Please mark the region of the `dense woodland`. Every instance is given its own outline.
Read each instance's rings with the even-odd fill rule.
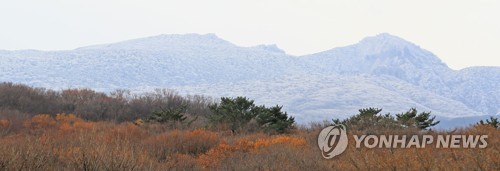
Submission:
[[[140,95],[121,90],[106,94],[87,89],[71,89],[56,91],[3,82],[0,86],[0,170],[333,170],[500,170],[500,133],[498,119],[494,118],[448,132],[432,130],[432,126],[440,123],[428,112],[419,112],[413,109],[394,115],[382,113],[382,109],[374,108],[361,109],[351,117],[343,120],[333,118],[329,121],[300,125],[279,106],[265,106],[256,104],[250,99],[243,97],[225,97],[218,99],[200,96],[182,96],[171,90],[158,90]],[[330,160],[323,159],[317,144],[317,137],[321,129],[334,123],[341,123],[347,126],[349,135],[370,134],[391,134],[402,135],[445,134],[488,135],[488,147],[484,149],[437,149],[432,146],[421,149],[379,149],[355,148],[352,142],[344,153]]]

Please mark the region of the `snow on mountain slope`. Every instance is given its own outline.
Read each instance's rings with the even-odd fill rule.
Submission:
[[[321,68],[326,72],[334,72],[346,74],[357,74],[362,73],[374,75],[389,75],[418,85],[429,86],[429,81],[434,82],[439,81],[442,76],[453,72],[440,59],[430,52],[400,38],[386,33],[384,33],[373,37],[369,37],[362,40],[358,43],[350,46],[336,48],[326,51],[310,55],[304,56],[304,58],[309,58],[313,64]]]
[[[281,49],[275,44],[270,44],[272,45],[260,45],[252,47],[252,48],[259,49],[267,51],[276,53],[285,54],[285,51]]]
[[[217,97],[242,95],[257,99],[258,103],[273,105],[278,104],[282,105],[301,122],[326,119],[337,117],[343,118],[355,113],[361,107],[382,107],[384,111],[393,113],[406,111],[411,107],[432,112],[442,118],[448,118],[480,116],[488,114],[499,114],[500,91],[500,67],[474,67],[456,71],[452,70],[432,53],[398,37],[385,33],[376,36],[365,38],[356,44],[300,57],[288,55],[275,45],[262,45],[251,47],[239,47],[212,34],[161,35],[109,44],[89,46],[67,51],[38,51],[34,50],[12,51],[0,51],[0,82],[9,82],[22,83],[34,86],[57,89],[83,87],[93,88],[99,91],[110,91],[116,89],[132,89],[136,91],[146,91],[155,88],[174,88],[184,93],[195,94],[205,94]]]
[[[474,110],[482,113],[491,115],[499,113],[500,95],[500,67],[474,67],[456,71],[449,69],[440,59],[430,52],[412,43],[386,33],[375,36],[366,38],[356,44],[344,47],[336,48],[327,51],[305,56],[303,57],[310,59],[312,64],[319,68],[322,68],[321,72],[326,73],[335,72],[349,75],[364,74],[375,76],[390,76],[432,92],[438,95],[464,103],[468,107]]]
[[[468,106],[475,110],[486,114],[495,115],[500,115],[500,67],[472,67],[459,70],[455,77],[449,79],[447,84],[453,92],[450,96],[452,98],[461,101]]]
[[[70,51],[45,52],[37,51],[33,52],[23,51],[0,53],[2,61],[1,73],[11,73],[1,77],[0,81],[13,81],[33,85],[59,88],[72,87],[90,87],[102,90],[109,90],[117,88],[129,88],[141,86],[158,86],[166,87],[176,85],[223,82],[232,82],[250,79],[256,79],[263,80],[293,73],[302,69],[295,65],[294,58],[283,54],[261,49],[239,47],[225,41],[213,35],[200,35],[190,34],[185,36],[179,35],[166,35],[126,41],[114,44],[92,46]]]
[[[163,35],[153,36],[149,37],[136,39],[115,43],[90,46],[79,48],[76,50],[87,50],[94,49],[101,50],[106,49],[111,50],[109,49],[119,50],[117,49],[126,50],[132,50],[130,49],[139,50],[153,51],[166,50],[173,50],[178,51],[187,48],[188,52],[193,52],[193,49],[199,48],[200,49],[206,48],[211,49],[217,49],[219,48],[223,50],[229,47],[235,47],[237,46],[218,37],[214,34],[206,34],[202,35],[198,34],[165,34]]]
[[[413,106],[422,111],[431,111],[436,115],[446,118],[450,118],[482,115],[482,114],[469,108],[461,102],[438,95],[408,83],[402,82],[396,79],[388,77],[375,77],[366,75],[350,76],[335,74],[330,75],[298,75],[266,81],[247,81],[231,84],[205,84],[190,86],[183,86],[174,88],[184,94],[195,94],[200,93],[215,96],[247,96],[257,101],[255,102],[270,105],[283,105],[285,109],[303,123],[310,121],[314,121],[335,118],[345,118],[356,113],[358,109],[368,107],[379,107],[384,109],[384,112],[389,112],[393,114],[406,111]]]

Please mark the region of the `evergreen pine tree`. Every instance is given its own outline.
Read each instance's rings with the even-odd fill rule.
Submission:
[[[483,120],[479,120],[481,121],[477,124],[484,125],[489,125],[495,128],[499,128],[500,126],[500,122],[499,124],[498,118],[495,118],[492,116],[491,115],[489,121],[487,118],[486,120],[486,124]]]
[[[188,106],[184,105],[183,106],[175,108],[176,107],[165,108],[167,109],[161,108],[161,110],[160,111],[156,111],[152,112],[152,113],[147,120],[149,121],[153,121],[161,123],[174,122],[181,122],[181,123],[187,118],[184,115],[187,109],[187,107]]]
[[[266,108],[262,106],[263,107],[262,112],[257,115],[257,120],[258,124],[262,126],[266,131],[270,131],[278,133],[284,133],[286,132],[293,127],[294,122],[294,117],[288,117],[287,113],[281,111],[282,107],[277,105],[275,106],[270,108]]]
[[[430,112],[423,112],[419,114],[415,108],[411,108],[411,109],[404,113],[398,114],[396,114],[396,120],[405,127],[416,127],[420,129],[426,129],[432,126],[434,126],[440,123],[440,121],[433,122],[435,121],[436,116],[431,117]]]

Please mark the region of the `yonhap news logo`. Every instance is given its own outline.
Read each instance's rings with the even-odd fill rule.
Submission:
[[[488,147],[488,135],[473,135],[451,134],[435,134],[431,135],[422,134],[418,135],[351,135],[355,142],[355,148],[369,148],[367,149],[376,148],[426,148],[431,146],[435,148],[478,148],[482,149]],[[339,124],[323,128],[318,136],[318,145],[323,157],[326,159],[330,159],[343,153],[348,148],[348,137],[345,125]]]
[[[318,145],[322,152],[323,157],[327,159],[330,159],[342,153],[346,150],[348,143],[348,139],[345,126],[341,124],[336,124],[338,125],[329,126],[323,129],[320,133],[318,137]]]

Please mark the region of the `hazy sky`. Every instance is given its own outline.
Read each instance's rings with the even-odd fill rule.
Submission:
[[[340,46],[344,46],[355,43],[364,37],[386,32],[413,42],[434,53],[453,69],[482,65],[491,66],[500,66],[500,1],[492,0],[419,0],[412,1],[400,0],[243,0],[181,0],[177,1],[161,0],[0,0],[0,49],[15,50],[20,49],[65,50],[93,44],[108,43],[129,39],[161,34],[184,33],[215,33],[220,37],[241,46],[251,46],[259,44],[276,44],[290,54],[297,55],[309,54]]]

